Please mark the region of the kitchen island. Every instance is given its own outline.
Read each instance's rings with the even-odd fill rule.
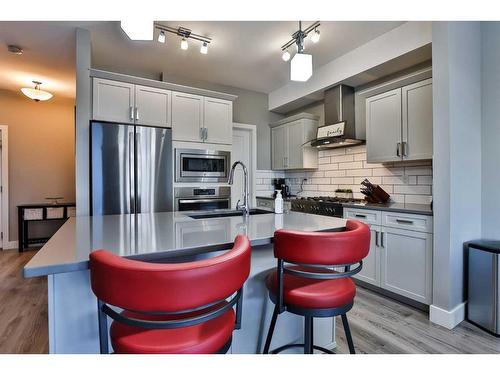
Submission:
[[[293,212],[279,215],[274,213],[262,214],[246,217],[238,216],[217,218],[193,219],[188,213],[166,212],[146,214],[96,216],[83,216],[70,218],[24,268],[24,277],[48,276],[49,346],[50,353],[99,353],[97,314],[97,301],[90,288],[88,261],[90,252],[97,249],[105,249],[121,256],[133,259],[156,262],[179,262],[196,260],[216,255],[231,248],[236,234],[246,234],[252,243],[251,274],[244,287],[242,329],[234,332],[231,353],[256,353],[261,351],[274,305],[268,299],[264,280],[270,269],[276,266],[272,250],[272,239],[275,230],[280,229],[311,231],[339,231],[345,227],[345,219]],[[302,318],[285,312],[278,321],[272,347],[302,341]],[[317,344],[328,347],[335,346],[333,318],[319,319],[315,327],[315,339]]]

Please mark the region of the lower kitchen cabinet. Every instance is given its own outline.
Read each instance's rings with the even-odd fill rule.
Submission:
[[[422,303],[427,304],[432,304],[432,258],[433,252],[432,220],[431,216],[379,211],[345,208],[344,213],[344,218],[359,220],[370,226],[371,238],[369,254],[363,261],[363,268],[359,273],[353,276],[356,279]],[[412,229],[400,229],[401,225],[407,225]],[[417,225],[423,222],[426,225]]]
[[[380,253],[381,267],[381,282],[380,286],[385,289],[423,303],[431,304],[432,283],[432,234],[406,230],[384,227],[382,232]]]
[[[380,269],[379,242],[381,227],[372,225],[370,228],[371,235],[370,242],[370,248],[367,257],[363,259],[363,265],[362,270],[357,274],[353,276],[358,279],[373,285],[380,286]]]

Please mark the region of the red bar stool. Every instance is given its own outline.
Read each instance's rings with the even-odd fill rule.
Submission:
[[[270,298],[275,306],[263,352],[268,354],[278,315],[285,311],[304,316],[304,344],[290,344],[275,349],[270,353],[277,353],[292,347],[304,347],[304,354],[313,354],[313,348],[330,354],[334,352],[313,344],[313,318],[341,316],[349,348],[351,354],[355,353],[354,347],[346,314],[352,307],[356,291],[355,285],[350,276],[360,271],[362,267],[362,259],[367,256],[370,244],[370,231],[368,226],[358,221],[348,220],[346,224],[346,230],[342,232],[307,232],[279,230],[274,233],[274,254],[277,259],[277,268],[268,275],[266,282]],[[355,269],[350,269],[352,265],[357,265]]]
[[[220,256],[195,262],[171,264],[155,264],[122,258],[104,250],[98,250],[90,253],[90,272],[92,289],[98,300],[98,316],[101,353],[108,353],[108,337],[107,316],[113,319],[110,329],[111,343],[115,353],[165,353],[226,353],[231,345],[233,329],[240,329],[242,305],[242,287],[249,275],[251,248],[247,236],[238,235],[235,240],[233,248]],[[124,310],[119,312],[110,306],[117,307]],[[232,308],[236,304],[236,312]]]

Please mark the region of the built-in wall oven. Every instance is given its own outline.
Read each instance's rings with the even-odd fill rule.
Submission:
[[[231,206],[231,188],[228,186],[215,186],[211,187],[177,187],[174,189],[175,195],[175,211],[195,211],[202,210],[225,209],[229,209]]]
[[[226,182],[229,175],[230,151],[222,151],[198,149],[183,149],[177,148],[175,151],[175,182]]]

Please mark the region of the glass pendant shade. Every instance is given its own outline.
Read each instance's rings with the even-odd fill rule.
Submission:
[[[37,81],[33,81],[34,85],[35,83],[35,88],[21,88],[22,93],[31,99],[38,102],[39,101],[45,101],[50,99],[54,96],[50,92],[44,91],[39,88],[39,87],[41,83]]]
[[[290,77],[292,81],[299,81],[304,82],[308,80],[312,74],[312,55],[302,53],[298,53],[294,55],[291,61],[290,70]]]

